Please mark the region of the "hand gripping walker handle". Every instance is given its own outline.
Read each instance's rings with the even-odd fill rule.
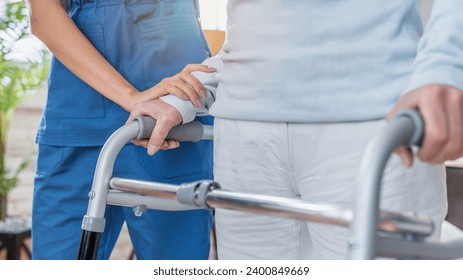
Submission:
[[[171,140],[184,141],[199,142],[203,137],[204,133],[204,129],[202,124],[197,121],[193,122],[176,126],[171,129],[166,138]],[[139,140],[149,138],[156,124],[156,120],[151,117],[147,116],[137,116],[134,121],[138,121],[140,127],[139,132],[135,139]]]

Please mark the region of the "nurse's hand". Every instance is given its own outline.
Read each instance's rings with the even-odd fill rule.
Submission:
[[[201,98],[206,98],[206,95],[204,87],[198,79],[192,75],[192,72],[199,71],[209,73],[215,72],[216,70],[205,65],[199,64],[188,64],[181,72],[171,77],[165,78],[159,82],[159,83],[145,91],[141,94],[137,92],[133,94],[132,103],[127,110],[131,112],[136,104],[155,99],[168,94],[172,94],[183,100],[187,101],[189,100],[197,107],[201,107]]]
[[[127,123],[132,122],[135,117],[139,115],[150,116],[157,120],[156,125],[149,140],[131,140],[135,145],[147,147],[149,155],[152,155],[159,150],[173,149],[179,147],[179,142],[174,140],[165,140],[166,137],[171,128],[182,123],[182,115],[172,106],[159,99],[155,99],[136,104],[131,112]]]
[[[424,162],[433,163],[441,163],[448,160],[453,160],[463,156],[463,91],[452,87],[435,84],[422,87],[402,97],[396,105],[386,117],[389,120],[399,111],[407,108],[418,109],[423,117],[425,125],[425,133],[422,145],[418,153],[418,158]],[[410,167],[413,162],[413,155],[410,149],[404,148],[399,148],[396,152],[400,156],[403,163],[406,167]]]

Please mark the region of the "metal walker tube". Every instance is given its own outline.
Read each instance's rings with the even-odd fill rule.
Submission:
[[[354,219],[351,228],[351,234],[349,242],[350,259],[374,259],[376,247],[375,245],[378,219],[380,189],[381,181],[384,169],[389,158],[396,148],[403,145],[405,146],[420,145],[424,127],[421,117],[417,111],[406,110],[401,112],[387,124],[386,128],[381,131],[368,145],[365,152],[360,165],[355,193]]]
[[[148,138],[154,128],[156,121],[149,117],[136,117],[134,121],[121,127],[107,140],[100,153],[95,170],[92,188],[89,194],[89,202],[87,212],[82,221],[82,236],[79,248],[78,259],[96,259],[99,245],[100,235],[104,231],[105,221],[104,217],[109,191],[109,184],[113,171],[115,160],[121,149],[132,139],[141,139]],[[172,129],[169,133],[168,139],[197,142],[202,139],[211,139],[212,135],[212,129],[197,122],[193,122]]]

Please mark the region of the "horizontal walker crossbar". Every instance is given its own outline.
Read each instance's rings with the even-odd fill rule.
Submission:
[[[282,216],[302,220],[344,226],[349,226],[352,220],[353,216],[352,210],[345,208],[329,205],[308,203],[298,199],[285,198],[245,193],[228,192],[224,190],[216,189],[205,193],[205,201],[210,208],[225,208],[249,212],[258,214]],[[181,186],[137,180],[118,178],[111,178],[110,183],[111,189],[128,192],[131,195],[139,194],[145,201],[149,201],[148,197],[154,197],[157,202],[161,198],[172,201],[176,201],[176,195],[179,188],[194,188],[198,183],[179,185]],[[384,232],[399,234],[410,234],[424,237],[430,235],[433,231],[433,225],[429,218],[412,214],[408,215],[401,213],[382,211],[379,218],[378,229]],[[192,209],[184,205],[180,210]],[[137,206],[144,203],[139,202],[129,206]],[[196,190],[195,198],[198,199],[198,194]],[[107,203],[112,204],[109,198]],[[157,207],[161,208],[158,202]],[[118,195],[122,196],[122,192]]]

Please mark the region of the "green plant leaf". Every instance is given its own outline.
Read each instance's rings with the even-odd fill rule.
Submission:
[[[50,56],[46,49],[38,50],[33,56],[24,58],[20,61],[13,59],[11,55],[16,43],[30,35],[28,13],[25,0],[3,0],[0,4],[0,127],[0,194],[6,195],[17,185],[18,181],[19,175],[30,163],[32,159],[31,156],[25,159],[12,174],[8,173],[5,165],[7,136],[10,123],[17,106],[33,93],[33,89],[37,87],[47,78],[49,67],[49,62]]]

